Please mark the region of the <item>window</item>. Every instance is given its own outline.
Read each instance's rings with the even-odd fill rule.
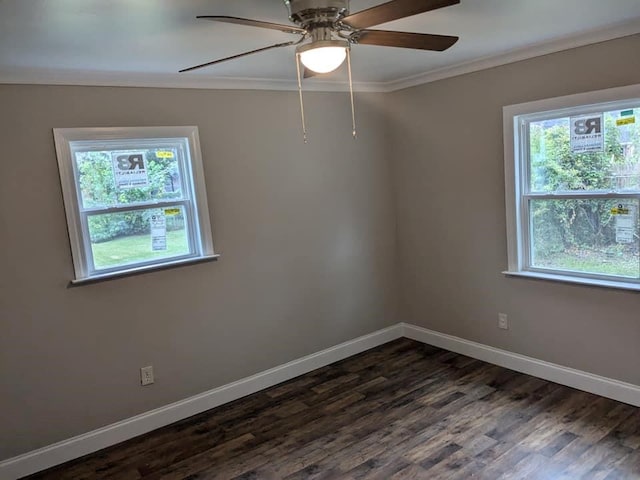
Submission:
[[[509,268],[505,273],[597,285],[640,290],[640,268],[638,218],[640,210],[640,85],[527,103],[504,108],[505,166]]]
[[[141,128],[104,128],[54,129],[54,134],[75,273],[75,283],[183,263],[215,258],[212,242],[197,127],[145,127]]]

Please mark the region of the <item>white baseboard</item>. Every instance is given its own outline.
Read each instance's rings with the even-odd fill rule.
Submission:
[[[405,323],[395,325],[301,358],[288,363],[203,393],[37,450],[0,462],[0,480],[13,480],[66,462],[116,444],[270,387],[330,364],[399,338],[405,337],[530,375],[640,407],[640,386],[627,383],[562,366]]]
[[[540,378],[636,406],[640,406],[640,386],[627,383],[544,361],[492,347],[482,344],[412,325],[402,323],[402,336],[493,364]]]
[[[254,375],[203,393],[104,427],[4,461],[0,462],[0,479],[13,480],[60,464],[97,451],[170,424],[262,390],[396,339],[402,337],[402,326],[398,324],[301,358]]]

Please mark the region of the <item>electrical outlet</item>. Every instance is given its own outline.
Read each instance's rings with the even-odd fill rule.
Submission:
[[[507,314],[503,313],[499,313],[498,316],[498,328],[507,330],[509,327],[508,318]]]
[[[151,366],[146,366],[148,367],[143,367],[140,369],[141,381],[141,385],[144,386],[149,385],[154,383],[154,378],[153,367]]]

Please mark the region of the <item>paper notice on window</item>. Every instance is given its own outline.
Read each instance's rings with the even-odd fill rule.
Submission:
[[[636,216],[637,214],[635,206],[623,205],[619,205],[618,210],[626,213],[615,215],[615,220],[616,242],[618,243],[625,244],[634,243],[636,230]]]
[[[166,218],[164,214],[155,214],[150,217],[151,229],[151,243],[152,251],[163,251],[167,250],[166,223]]]
[[[149,186],[147,166],[143,152],[130,152],[124,153],[115,151],[112,155],[112,162],[114,175],[115,185],[118,189],[142,188]]]
[[[604,127],[603,114],[592,114],[580,116],[570,118],[570,127],[571,131],[570,140],[571,149],[572,153],[600,152],[604,152]]]

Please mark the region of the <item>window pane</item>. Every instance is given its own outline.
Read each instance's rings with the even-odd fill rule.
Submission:
[[[132,265],[160,259],[185,256],[190,254],[188,231],[186,227],[184,208],[179,205],[161,209],[153,208],[106,214],[94,214],[88,216],[88,225],[95,269],[99,270]]]
[[[639,278],[640,272],[638,233],[638,199],[590,199],[551,200],[530,200],[531,228],[531,263],[533,267],[597,274]]]
[[[530,171],[529,187],[532,192],[574,191],[595,190],[614,190],[621,191],[640,190],[640,122],[636,122],[636,113],[640,113],[637,109],[626,109],[573,117],[554,118],[529,123]]]
[[[100,208],[143,203],[153,201],[183,199],[182,180],[178,147],[174,146],[166,148],[124,149],[74,152],[83,208]]]

